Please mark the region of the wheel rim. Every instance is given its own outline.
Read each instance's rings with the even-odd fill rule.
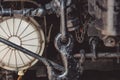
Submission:
[[[32,18],[29,18],[27,21],[26,19],[22,17],[23,18],[15,18],[17,17],[13,18],[15,17],[11,18],[3,19],[4,20],[0,22],[0,37],[4,38],[12,42],[29,50],[37,54],[42,55],[43,53],[45,41],[42,29],[41,29],[39,24]],[[36,63],[38,61],[32,57],[25,54],[17,50],[6,45],[2,43],[0,43],[0,66],[3,68],[10,70],[21,70],[26,69],[30,67]],[[39,30],[38,28],[39,25]]]

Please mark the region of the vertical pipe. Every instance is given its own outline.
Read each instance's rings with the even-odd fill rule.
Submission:
[[[115,0],[106,0],[108,1],[107,4],[108,9],[107,16],[107,25],[106,29],[107,31],[107,35],[111,35],[112,36],[116,35],[116,33],[114,27],[114,4]]]
[[[61,36],[62,41],[66,40],[66,34],[67,30],[66,26],[67,28],[66,21],[66,4],[65,0],[61,0],[61,5],[60,10],[61,14],[60,19],[61,17],[60,21],[61,19],[61,26],[60,24],[61,28],[60,26],[60,31],[62,35]]]

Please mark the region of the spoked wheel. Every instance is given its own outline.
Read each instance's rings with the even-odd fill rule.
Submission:
[[[43,32],[40,25],[32,18],[18,17],[14,17],[10,18],[3,18],[3,19],[0,23],[0,37],[1,37],[16,44],[25,48],[37,54],[42,55],[43,53],[43,52],[45,45],[45,41]],[[8,70],[23,70],[28,68],[35,64],[37,61],[36,59],[21,52],[2,43],[0,43],[0,67],[1,67]]]

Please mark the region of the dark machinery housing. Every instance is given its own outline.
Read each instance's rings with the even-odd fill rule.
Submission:
[[[15,79],[21,80],[25,78],[22,76],[32,70],[34,72],[31,74],[35,74],[34,79],[38,77],[46,77],[50,80],[80,80],[80,76],[85,69],[89,69],[93,67],[93,69],[98,69],[98,66],[101,67],[100,65],[104,64],[108,64],[108,62],[115,63],[119,63],[120,53],[120,31],[119,33],[120,27],[119,21],[120,13],[120,0],[0,0],[0,68],[1,66],[0,73],[0,79],[3,80],[17,80]],[[89,64],[97,65],[95,67]],[[15,74],[18,73],[18,77],[17,74]]]

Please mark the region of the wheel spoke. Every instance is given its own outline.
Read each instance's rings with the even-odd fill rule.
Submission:
[[[30,35],[35,32],[37,31],[35,30],[26,35],[20,38],[24,38]]]
[[[33,59],[30,59],[30,56],[29,58],[27,54],[24,55],[31,61]]]
[[[30,38],[32,39],[22,40],[22,42],[24,42],[33,40],[40,39],[38,38]]]
[[[36,45],[28,44],[23,44],[21,45],[27,46],[38,47],[40,47],[40,45]]]
[[[7,36],[8,38],[9,36],[0,24],[0,27]]]
[[[8,65],[10,65],[10,62],[13,51],[13,49],[11,49],[10,55],[8,61]]]
[[[15,60],[16,66],[17,67],[18,67],[17,64],[18,64],[17,61],[16,50],[14,49]]]
[[[16,34],[17,35],[21,25],[23,19],[23,15],[22,17],[19,24],[17,29]]]
[[[1,59],[0,63],[1,61],[2,63],[2,61],[8,53],[10,50],[9,48],[7,51]]]
[[[8,38],[2,35],[0,35],[0,37],[5,38],[3,39],[7,39]]]
[[[27,29],[30,25],[31,24],[30,22],[22,32],[21,32],[19,36],[21,36]]]
[[[23,64],[25,65],[25,63],[19,51],[17,50],[15,51],[17,51],[20,58]]]
[[[31,59],[27,56],[29,55],[27,55],[24,53],[23,52],[24,56],[26,56],[27,59],[31,61]]]
[[[7,27],[10,34],[10,36],[12,36],[9,25],[8,24],[7,19],[6,21]]]
[[[0,49],[0,53],[8,48],[8,46],[6,47],[1,50]]]
[[[13,35],[15,35],[15,18],[13,16]]]

